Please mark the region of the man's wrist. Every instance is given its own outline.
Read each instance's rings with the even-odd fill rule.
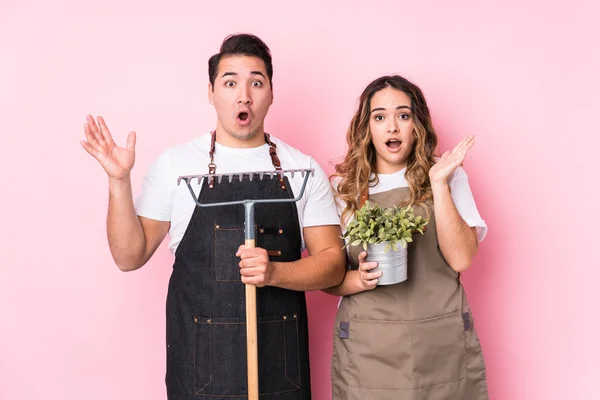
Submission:
[[[278,287],[281,280],[279,275],[280,271],[280,267],[279,263],[277,263],[269,261],[267,267],[267,271],[270,271],[269,275],[268,280],[266,283],[267,286],[274,286]]]

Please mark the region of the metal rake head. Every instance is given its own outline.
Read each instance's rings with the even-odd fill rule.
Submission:
[[[199,185],[204,178],[210,179],[211,178],[216,179],[219,184],[223,180],[221,179],[226,178],[230,184],[236,176],[241,182],[244,177],[248,177],[249,181],[253,180],[255,175],[259,175],[259,179],[262,180],[266,178],[272,179],[276,177],[280,180],[285,174],[289,174],[293,179],[296,173],[298,173],[303,177],[307,174],[314,176],[314,169],[284,169],[278,170],[248,172],[227,173],[217,174],[208,174],[179,176],[177,180],[178,186],[182,180],[186,182],[186,184],[191,184],[194,179],[197,179]]]
[[[177,180],[178,185],[184,180],[196,204],[201,207],[210,207],[226,205],[252,203],[292,202],[297,201],[303,196],[309,176],[314,176],[314,169],[286,169],[266,171],[253,171],[233,173],[191,175],[179,176]],[[247,199],[235,201],[212,203],[201,203],[191,187],[191,184],[195,178],[200,185],[203,179],[213,179],[220,183],[223,179],[227,179],[230,184],[236,176],[241,182],[246,176],[251,182],[257,174],[259,179],[277,179],[282,180],[285,175],[289,175],[293,178],[295,174],[299,174],[304,178],[301,190],[295,198],[283,199]]]

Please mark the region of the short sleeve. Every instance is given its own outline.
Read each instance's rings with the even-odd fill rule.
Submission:
[[[172,195],[173,185],[171,177],[171,166],[169,153],[167,149],[152,164],[143,180],[141,193],[136,199],[135,206],[137,215],[148,218],[160,221],[171,221],[172,199]]]
[[[449,185],[451,189],[451,195],[455,205],[460,215],[467,224],[471,227],[475,227],[477,232],[478,240],[481,242],[485,237],[487,233],[487,226],[485,222],[481,217],[478,211],[468,180],[468,176],[462,167],[458,167],[449,180]]]
[[[315,160],[311,158],[309,167],[315,170],[313,177],[309,178],[307,190],[309,189],[306,203],[304,207],[303,222],[304,227],[328,225],[340,225],[339,220],[332,190],[328,178],[320,166]]]

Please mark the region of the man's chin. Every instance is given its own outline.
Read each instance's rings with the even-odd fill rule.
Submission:
[[[257,135],[258,133],[258,129],[246,128],[248,129],[241,129],[238,128],[228,131],[229,135],[238,140],[247,141],[254,139]]]

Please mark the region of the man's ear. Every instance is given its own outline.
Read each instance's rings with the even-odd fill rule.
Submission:
[[[214,105],[214,92],[213,87],[211,83],[209,83],[208,86],[208,99],[210,104],[213,105]]]

